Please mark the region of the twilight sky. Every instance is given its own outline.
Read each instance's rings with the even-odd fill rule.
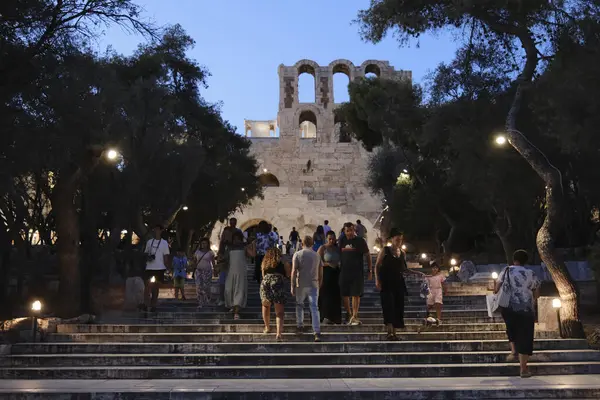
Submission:
[[[323,66],[338,58],[350,59],[355,65],[369,59],[387,60],[398,70],[412,70],[414,82],[418,82],[440,62],[449,61],[453,56],[456,46],[449,35],[421,37],[418,48],[416,41],[408,48],[402,48],[390,37],[377,45],[363,42],[359,37],[357,24],[352,23],[360,9],[368,8],[369,0],[306,0],[300,1],[279,0],[136,0],[145,10],[145,16],[161,26],[179,23],[197,43],[189,55],[208,68],[212,76],[208,78],[209,88],[202,93],[209,102],[223,102],[223,116],[241,131],[244,118],[259,120],[276,118],[278,103],[278,83],[277,68],[279,64],[291,65],[303,58],[311,59]],[[99,51],[111,45],[119,53],[130,54],[143,39],[115,27],[107,30],[105,36],[97,43]],[[334,96],[337,103],[347,98],[347,78],[337,73],[334,78]],[[299,99],[305,102],[314,92],[310,87],[312,78],[303,75],[300,80]]]

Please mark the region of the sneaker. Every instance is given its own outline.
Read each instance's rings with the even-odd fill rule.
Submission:
[[[352,326],[358,326],[362,324],[362,322],[357,318],[353,318],[350,324]]]
[[[314,336],[314,342],[321,342],[321,334],[319,333],[315,333]]]
[[[512,353],[510,353],[506,358],[506,362],[514,362],[518,360],[518,356],[516,354]]]
[[[303,334],[304,332],[304,327],[300,326],[301,327],[296,327],[296,334]]]
[[[520,375],[521,378],[528,378],[532,377],[532,373],[529,371],[524,371],[526,372],[521,372]]]

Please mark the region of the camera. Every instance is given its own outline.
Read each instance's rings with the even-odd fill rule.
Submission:
[[[155,260],[156,256],[152,254],[148,254],[147,257],[147,261],[149,261],[150,262]]]

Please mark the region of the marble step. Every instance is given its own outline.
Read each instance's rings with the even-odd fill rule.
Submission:
[[[161,325],[178,324],[182,325],[189,324],[228,324],[232,325],[247,324],[258,324],[262,326],[263,322],[261,318],[253,319],[244,319],[234,320],[231,312],[227,318],[220,319],[184,318],[144,318],[116,317],[102,317],[97,320],[98,324],[143,324]],[[444,325],[450,324],[471,323],[477,324],[486,323],[502,323],[502,318],[476,317],[444,317],[443,322]],[[383,325],[383,317],[377,318],[361,318],[361,321],[364,325],[375,324]],[[405,324],[423,324],[423,318],[404,318]],[[285,320],[285,325],[295,325],[296,321],[295,317],[290,317]],[[309,313],[305,312],[305,316],[304,320],[305,324],[310,324],[311,321]],[[321,323],[324,326],[328,324]]]
[[[458,363],[456,364],[394,364],[372,365],[350,365],[342,364],[331,366],[317,365],[231,366],[87,366],[83,368],[76,366],[45,368],[47,367],[0,367],[0,379],[242,379],[311,379],[334,378],[385,378],[410,377],[414,378],[427,377],[483,377],[518,376],[518,363]],[[600,361],[566,362],[530,362],[529,367],[533,375],[543,375],[600,374]]]
[[[252,400],[396,400],[452,399],[469,400],[496,399],[600,399],[600,384],[597,375],[543,375],[528,379],[522,379],[512,376],[483,377],[417,378],[356,378],[334,379],[288,379],[283,382],[279,379],[193,380],[129,380],[125,379],[115,380],[3,380],[0,389],[0,398],[14,400],[117,400],[141,399],[148,400],[218,400],[229,399]]]
[[[272,336],[270,342],[256,343],[240,343],[216,342],[210,343],[194,342],[172,343],[131,342],[83,343],[61,342],[25,343],[11,345],[11,354],[109,354],[113,353],[124,354],[159,354],[236,353],[246,354],[253,353],[346,353],[413,352],[417,351],[432,352],[447,352],[508,351],[508,345],[505,339],[487,340],[448,340],[443,342],[427,341],[412,341],[378,342],[371,341],[339,342],[323,342],[317,343],[292,341],[274,342]],[[589,348],[586,339],[535,339],[534,344],[534,351],[549,350],[584,350]]]
[[[178,312],[183,313],[206,312],[227,312],[230,310],[222,306],[203,306],[202,308],[198,309],[196,305],[175,306],[167,306],[159,304],[156,308],[157,312]],[[485,309],[485,303],[476,303],[471,305],[462,304],[458,305],[455,304],[451,305],[444,304],[443,311],[455,311],[475,309]],[[379,305],[363,305],[362,302],[358,313],[362,315],[362,314],[370,312],[382,312],[382,307]],[[242,313],[262,313],[262,306],[256,305],[250,305],[242,308]],[[404,310],[406,311],[421,311],[426,310],[426,305],[424,303],[420,305],[405,305]],[[288,302],[284,307],[285,312],[295,312],[296,308],[295,302]],[[304,308],[307,313],[309,310],[308,304],[304,303]]]
[[[224,310],[220,312],[216,311],[206,311],[186,312],[174,311],[142,312],[129,312],[121,314],[124,317],[130,317],[141,318],[155,317],[159,319],[179,318],[224,319],[231,318],[232,313]],[[486,309],[462,309],[456,310],[445,308],[442,319],[457,316],[482,317],[487,317],[488,314]],[[416,318],[425,317],[427,313],[425,306],[418,308],[405,310],[404,317],[411,318]],[[381,309],[373,310],[361,310],[359,314],[360,318],[379,318],[383,315]],[[249,312],[243,309],[240,313],[241,319],[259,319],[263,317],[259,311]],[[295,318],[295,309],[291,310],[286,310],[285,315],[286,320]],[[271,315],[274,316],[274,307],[271,307]],[[307,308],[304,313],[309,313]]]
[[[84,325],[64,324],[57,327],[58,333],[189,333],[193,332],[234,333],[263,333],[263,324],[234,324],[230,325],[226,324],[217,325],[205,324],[140,325],[114,324],[88,324]],[[429,331],[444,332],[491,331],[501,331],[505,329],[505,325],[501,323],[459,324],[451,324],[445,323],[440,326],[432,326],[427,328]],[[358,327],[343,325],[321,325],[322,332],[354,332],[358,330],[361,332],[380,332],[384,330],[383,324],[364,324]],[[403,331],[414,332],[424,328],[422,324],[415,324],[411,325],[407,325]],[[295,323],[285,326],[286,329],[295,329],[296,324]],[[307,324],[307,329],[311,325]]]
[[[463,305],[468,306],[486,304],[486,300],[484,296],[447,296],[443,298],[443,303],[446,305]],[[193,298],[187,298],[186,300],[166,299],[161,300],[158,304],[162,307],[196,307],[197,304],[195,295]],[[379,296],[371,298],[367,298],[363,297],[361,300],[361,306],[381,306],[381,301]],[[412,296],[404,300],[405,305],[410,306],[410,305],[421,306],[426,303],[426,299]],[[248,296],[247,301],[247,306],[254,306],[256,307],[261,305],[260,297],[256,296],[257,297]],[[295,304],[295,298],[290,296],[286,297],[287,303]]]
[[[85,368],[89,366],[98,367],[127,367],[143,366],[147,367],[216,366],[257,366],[315,365],[328,366],[347,365],[434,364],[489,364],[506,363],[506,357],[510,354],[509,350],[492,352],[411,352],[347,353],[330,354],[326,353],[265,353],[235,354],[223,353],[191,354],[62,354],[14,355],[0,358],[0,367],[44,367],[48,368],[77,366]],[[546,350],[535,353],[530,362],[550,363],[557,362],[600,362],[600,352],[593,350]]]
[[[93,342],[104,343],[119,342],[176,343],[199,342],[255,342],[259,343],[270,342],[274,340],[274,334],[246,333],[196,333],[84,333],[62,334],[58,333],[48,335],[48,340],[56,342]],[[420,333],[414,332],[399,332],[398,336],[403,340],[483,340],[506,339],[505,331],[451,332],[443,332],[425,331]],[[324,332],[321,340],[334,342],[343,341],[385,341],[385,332],[361,332],[358,326],[355,332]],[[283,331],[284,340],[291,341],[313,341],[312,335],[308,334],[298,335],[292,332],[294,328],[288,327],[287,331]],[[559,333],[555,332],[536,331],[535,338],[557,338]]]

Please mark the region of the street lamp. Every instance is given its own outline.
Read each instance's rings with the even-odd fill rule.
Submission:
[[[450,264],[453,266],[456,266],[457,264],[457,260],[453,258],[450,260]]]
[[[186,211],[190,208],[187,206],[183,206],[182,209],[184,211]]]
[[[496,145],[500,146],[504,146],[507,142],[507,137],[501,134],[495,137],[495,141]]]
[[[401,247],[402,250],[406,250],[407,246],[406,248],[406,245],[403,244]]]
[[[241,191],[245,191],[245,187],[244,189],[242,186]]]
[[[113,149],[108,149],[106,153],[106,156],[108,160],[112,161],[116,160],[119,156],[119,154],[117,150]]]
[[[218,250],[218,246],[216,244],[212,244],[214,245],[211,245],[211,250],[215,252]]]
[[[560,310],[562,306],[562,303],[560,298],[554,298],[552,301],[552,307],[556,310],[558,326],[559,330],[559,334],[562,339],[563,335],[562,327],[561,323]]]
[[[387,245],[389,247],[393,246],[392,245],[392,243],[391,242],[387,242],[386,246]]]
[[[427,255],[426,253],[422,253],[421,255],[421,259],[426,260],[428,256]]]
[[[267,173],[268,171],[268,169],[267,168],[263,168],[263,173]]]
[[[495,271],[493,272],[492,272],[491,276],[493,280],[494,284],[494,286],[492,290],[495,290],[497,282],[498,276],[499,276],[497,272]]]
[[[373,249],[376,253],[379,253],[381,249],[377,246],[374,246]]]

